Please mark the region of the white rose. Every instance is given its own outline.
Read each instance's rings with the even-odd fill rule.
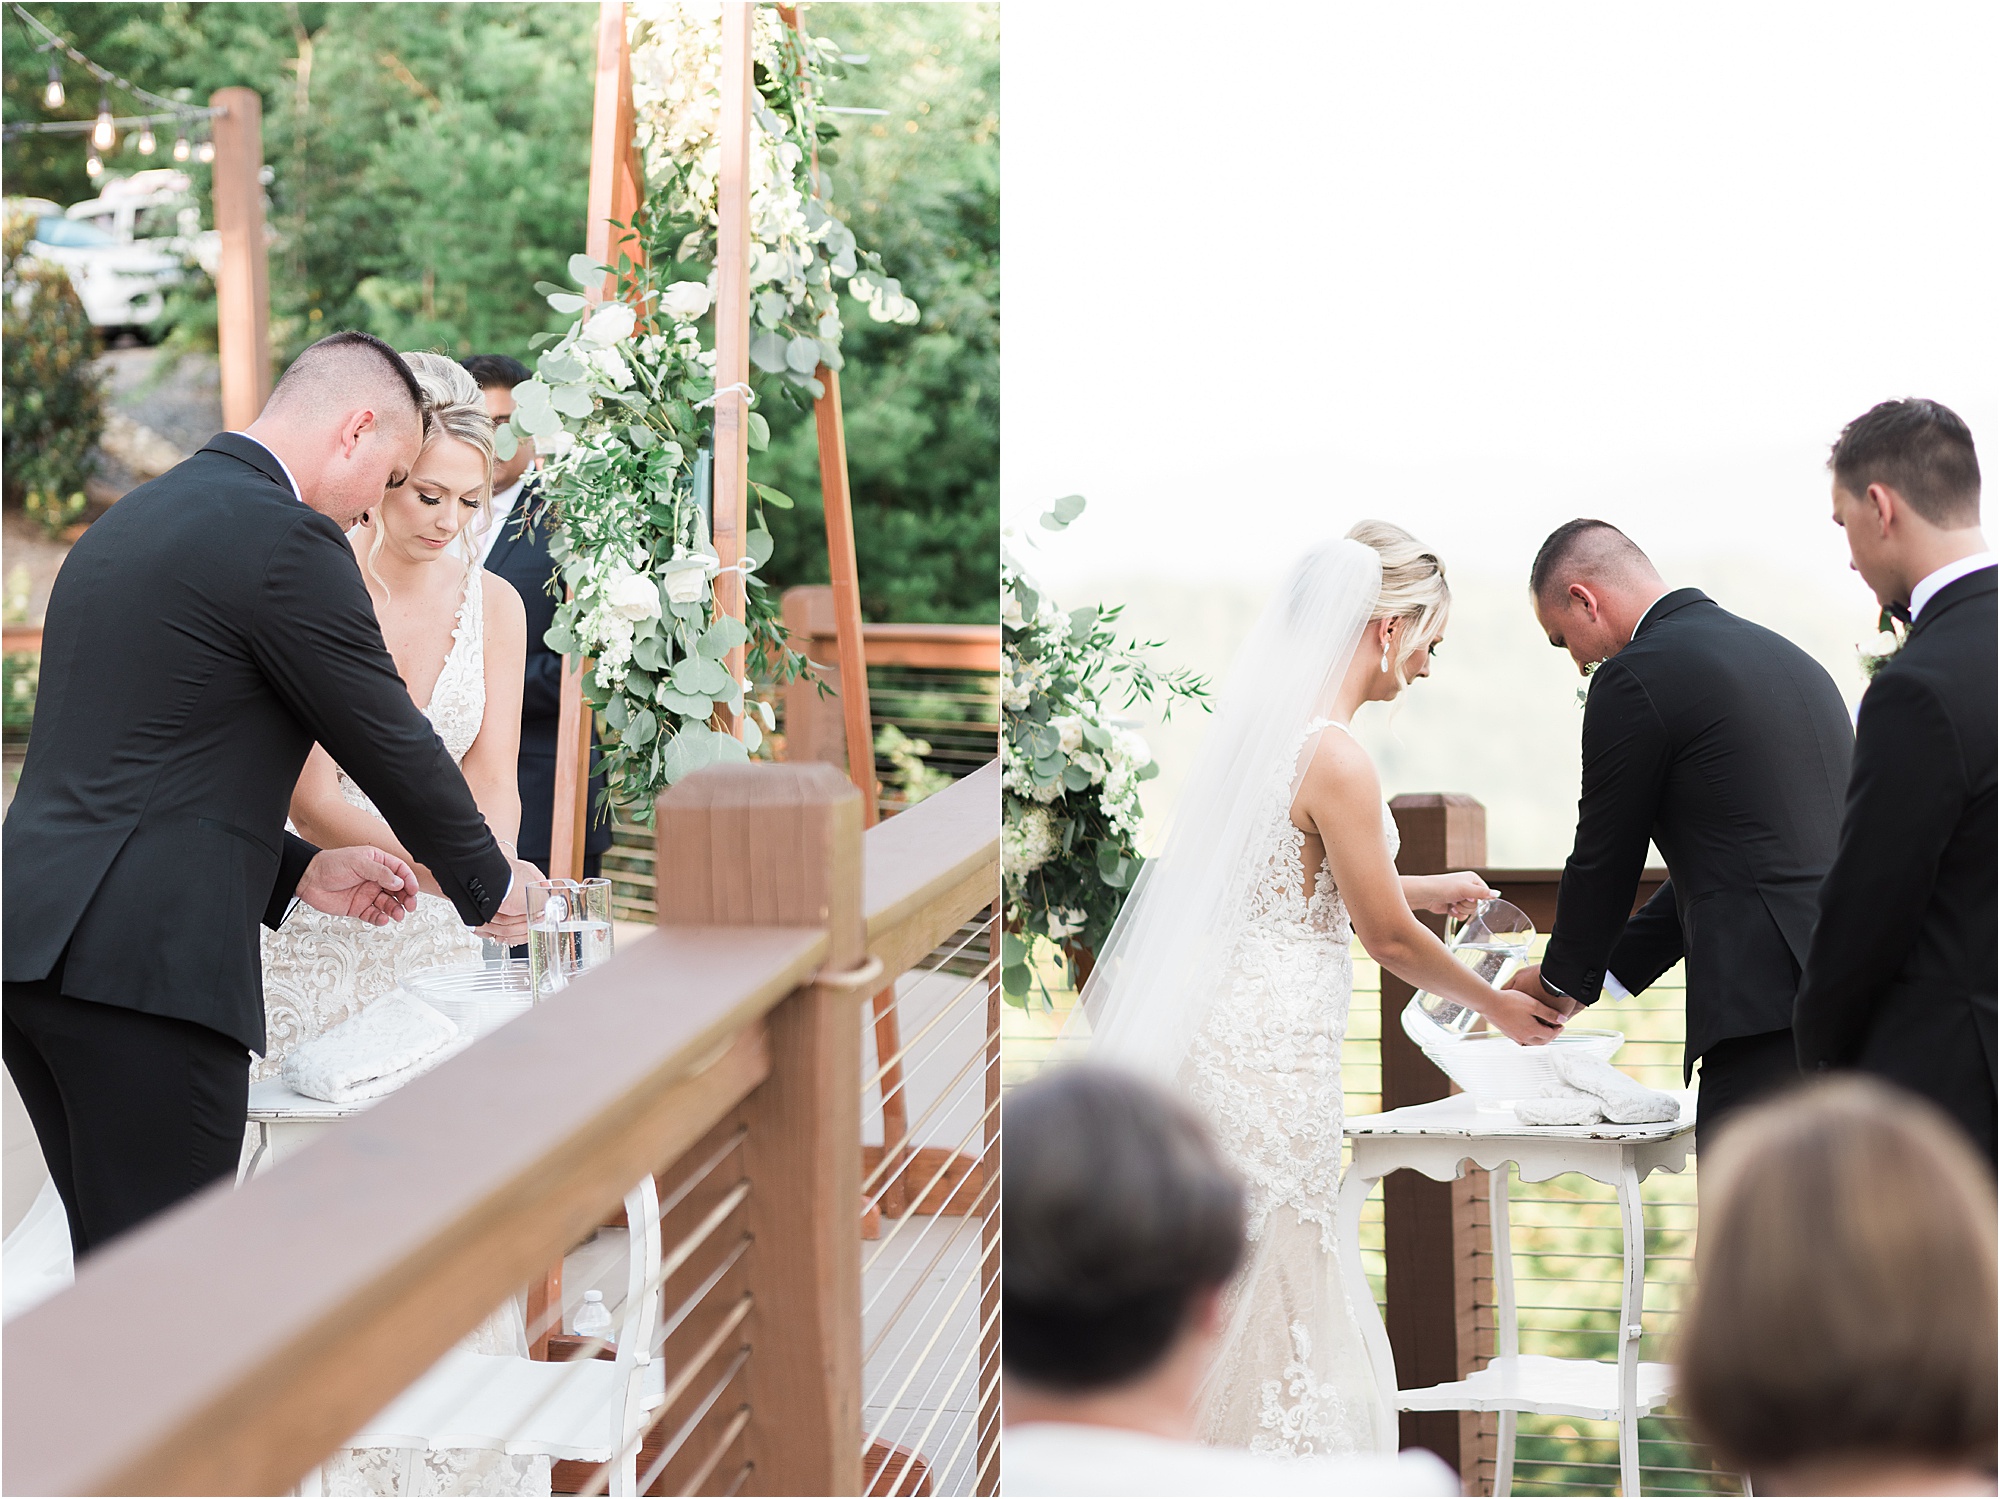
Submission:
[[[609,608],[624,619],[637,623],[658,616],[661,608],[658,590],[651,580],[636,573],[621,571],[606,579],[603,590]]]
[[[704,554],[693,553],[684,546],[677,547],[675,556],[661,567],[669,600],[677,605],[700,602],[708,580],[717,568],[716,560]]]
[[[598,305],[589,317],[581,333],[581,338],[586,342],[600,346],[609,346],[629,338],[635,330],[637,319],[634,310],[624,302],[606,302]]]
[[[1025,618],[1021,609],[1019,600],[1012,590],[1008,589],[1002,595],[1001,614],[1003,625],[1018,628],[1025,624]]]
[[[591,356],[591,364],[608,382],[618,389],[629,388],[633,383],[633,376],[616,349],[607,347],[594,351]]]
[[[683,281],[669,285],[660,297],[660,307],[668,316],[679,322],[689,322],[702,316],[709,308],[711,301],[710,289],[702,282]]]
[[[1050,720],[1050,726],[1058,731],[1060,738],[1060,748],[1065,755],[1073,755],[1081,748],[1083,741],[1083,721],[1079,715],[1061,715]]]

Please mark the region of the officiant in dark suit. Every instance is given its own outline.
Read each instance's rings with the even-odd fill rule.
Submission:
[[[1567,1008],[1640,992],[1686,959],[1685,1076],[1701,1065],[1698,1147],[1703,1149],[1731,1112],[1798,1078],[1791,1012],[1816,917],[1819,885],[1834,857],[1852,749],[1849,715],[1829,674],[1793,642],[1725,610],[1694,588],[1669,590],[1643,551],[1602,520],[1575,520],[1556,530],[1542,546],[1531,575],[1533,609],[1552,645],[1566,649],[1589,680],[1582,732],[1582,782],[1575,844],[1562,874],[1555,922],[1542,963],[1519,973],[1510,985]],[[1649,840],[1660,849],[1671,877],[1640,911],[1632,912]]]
[[[1970,431],[1952,411],[1930,400],[1899,400],[1876,406],[1844,429],[1831,454],[1833,518],[1846,532],[1853,564],[1888,614],[1908,625],[1903,645],[1880,667],[1862,701],[1838,855],[1821,889],[1819,917],[1793,1019],[1802,1067],[1810,1070],[1857,1067],[1927,1096],[1956,1118],[1991,1159],[1995,1157],[1996,909],[1996,572],[1979,524],[1980,475]]]
[[[35,725],[4,831],[4,1055],[69,1218],[73,1249],[81,1255],[237,1169],[245,1122],[250,1054],[266,1045],[257,925],[279,926],[295,900],[383,926],[415,904],[416,875],[401,859],[372,848],[321,850],[285,831],[289,801],[313,743],[321,743],[374,801],[404,846],[431,871],[465,923],[508,941],[525,933],[524,880],[492,836],[459,771],[399,676],[344,529],[407,477],[423,437],[422,395],[406,364],[380,340],[351,332],[320,341],[299,356],[247,432],[220,434],[190,459],[124,497],[68,553],[48,603]]]
[[[521,812],[519,847],[523,859],[554,875],[549,869],[563,657],[546,646],[543,639],[553,621],[559,598],[548,590],[557,570],[549,550],[550,522],[532,469],[536,455],[532,441],[523,438],[513,458],[495,465],[491,522],[484,535],[484,567],[513,583],[527,610],[527,642],[518,771]],[[483,353],[461,361],[480,385],[495,423],[505,421],[513,412],[512,388],[534,377],[518,359]],[[596,809],[605,778],[600,774],[590,778],[587,796],[588,817],[583,872],[587,878],[599,875],[602,855],[612,842],[608,819]],[[597,743],[594,724],[589,745],[591,760],[596,760]]]

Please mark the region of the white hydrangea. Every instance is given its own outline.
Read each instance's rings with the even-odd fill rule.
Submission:
[[[1056,851],[1059,840],[1051,815],[1041,808],[1029,808],[1011,824],[1003,827],[1001,852],[1003,875],[1017,880],[1042,866]]]

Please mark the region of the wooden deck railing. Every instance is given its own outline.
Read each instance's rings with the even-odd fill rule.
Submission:
[[[721,1179],[748,1243],[732,1267],[749,1307],[688,1356],[726,1371],[680,1433],[689,1457],[659,1481],[762,1493],[858,1493],[861,1484],[859,1018],[867,991],[911,967],[998,894],[998,765],[992,765],[863,837],[856,791],[828,766],[719,767],[695,775],[662,800],[660,928],[540,1006],[237,1191],[219,1185],[90,1259],[73,1287],[7,1326],[3,1488],[13,1494],[283,1493],[498,1305],[601,1223],[636,1179]],[[688,1363],[689,1399],[660,1413],[670,1425],[707,1384]]]

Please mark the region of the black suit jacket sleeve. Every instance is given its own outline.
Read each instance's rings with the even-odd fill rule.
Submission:
[[[1838,853],[1820,889],[1819,913],[1795,1006],[1794,1029],[1801,1065],[1806,1070],[1851,1063],[1862,1048],[1876,1000],[1904,969],[1932,895],[1940,855],[1954,832],[1967,799],[1966,763],[1948,712],[1931,686],[1909,674],[1885,671],[1866,692],[1859,712],[1854,756]]]
[[[251,649],[270,687],[371,799],[416,860],[427,866],[468,927],[489,921],[509,892],[511,865],[491,834],[459,770],[396,672],[348,543],[329,519],[307,510],[273,549],[252,630]]]
[[[1629,918],[1608,963],[1609,972],[1633,995],[1642,992],[1685,957],[1684,938],[1673,883],[1669,879],[1640,910]]]
[[[319,851],[317,846],[287,831],[284,835],[279,868],[262,921],[266,927],[277,931],[288,913],[298,885],[311,860]]]
[[[1611,956],[1627,926],[1670,762],[1670,748],[1665,727],[1639,679],[1614,657],[1598,668],[1589,688],[1582,734],[1582,783],[1575,843],[1560,883],[1555,924],[1541,968],[1545,979],[1561,992],[1587,1005],[1597,999]],[[1660,945],[1647,934],[1658,926],[1657,917],[1641,924],[1640,943],[1651,953]],[[1620,972],[1620,981],[1637,988],[1634,979]]]

